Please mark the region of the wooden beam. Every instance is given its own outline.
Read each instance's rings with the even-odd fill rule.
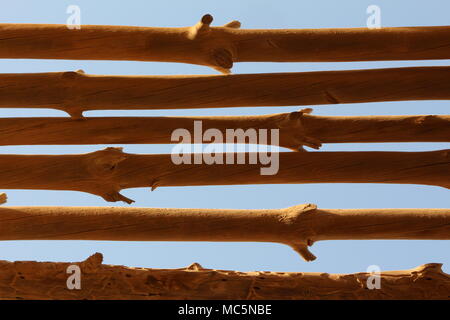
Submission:
[[[375,275],[370,273],[338,274],[299,272],[241,272],[225,270],[207,269],[195,262],[187,268],[173,269],[159,269],[137,268],[102,264],[103,257],[99,252],[81,262],[69,262],[0,261],[0,298],[7,300],[33,299],[38,300],[97,300],[157,300],[170,299],[174,300],[199,299],[241,300],[314,299],[365,300],[432,299],[447,300],[450,289],[450,276],[441,270],[441,264],[435,263],[426,264],[409,270],[385,271]],[[80,289],[69,290],[66,285],[68,277],[67,270],[71,265],[79,266],[81,273]],[[373,288],[374,281],[379,281],[379,289]]]
[[[0,207],[0,240],[8,241],[15,240],[93,240],[116,241],[212,241],[239,242],[272,242],[288,245],[297,252],[308,262],[316,258],[307,248],[317,241],[327,240],[421,239],[434,240],[450,240],[450,209],[318,209],[314,204],[305,204],[282,209],[254,210],[208,209],[174,209],[105,207]]]
[[[450,26],[422,27],[402,27],[371,29],[367,28],[317,29],[239,29],[240,25],[239,21],[233,21],[221,27],[210,27],[213,19],[211,15],[204,15],[200,22],[191,27],[170,28],[84,25],[79,29],[70,29],[65,25],[37,24],[0,24],[0,37],[2,41],[0,48],[0,58],[29,59],[124,60],[178,62],[210,66],[222,72],[228,72],[235,62],[261,61],[286,62],[370,61],[379,60],[405,60],[450,59]]]
[[[318,149],[322,143],[364,143],[387,142],[450,142],[450,115],[382,116],[317,116],[309,114],[310,108],[296,112],[253,116],[221,116],[173,117],[89,117],[81,119],[61,118],[0,118],[0,145],[41,145],[94,144],[153,144],[188,143],[188,141],[172,139],[172,133],[180,127],[190,131],[192,144],[197,137],[194,129],[196,125],[202,129],[199,137],[202,141],[204,132],[210,129],[218,129],[224,138],[227,131],[241,129],[246,132],[257,131],[261,129],[279,129],[279,146],[296,150],[306,146]],[[235,140],[240,143],[249,143],[249,139]],[[271,140],[267,140],[267,144],[276,144]]]
[[[169,109],[275,106],[320,105],[390,101],[423,100],[450,100],[450,94],[450,71],[450,67],[413,67],[403,68],[285,73],[216,75],[170,76],[110,76],[88,75],[81,72],[28,73],[22,74],[0,74],[0,108],[51,108],[61,110],[76,118],[82,117],[83,111],[96,110]]]
[[[254,153],[226,153],[184,154],[185,159],[178,158],[177,153],[169,154],[151,154],[147,155],[123,153],[121,148],[105,148],[107,149],[86,154],[66,155],[0,155],[0,189],[28,189],[81,191],[101,196],[108,201],[117,201],[134,202],[119,193],[121,189],[144,187],[177,186],[229,185],[270,184],[322,183],[377,183],[420,184],[450,188],[450,150],[445,150],[426,152],[299,152],[273,153],[269,155],[262,151]]]

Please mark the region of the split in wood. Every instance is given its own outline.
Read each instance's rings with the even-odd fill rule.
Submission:
[[[323,240],[372,240],[376,239],[391,240],[405,239],[428,240],[450,240],[450,209],[318,209],[314,204],[307,204],[290,207],[285,209],[249,210],[219,209],[178,209],[101,207],[0,207],[0,240],[6,241],[25,240],[73,240],[118,241],[197,241],[220,242],[270,242],[288,245],[309,262],[316,258],[308,249],[313,243]]]
[[[155,144],[184,143],[205,142],[204,135],[209,129],[218,130],[224,138],[229,130],[234,130],[235,134],[243,130],[242,139],[234,138],[235,143],[249,143],[251,135],[256,136],[259,129],[279,129],[279,146],[300,151],[303,145],[317,149],[324,143],[364,143],[387,142],[450,142],[450,115],[383,116],[317,116],[310,114],[311,109],[305,109],[297,112],[254,116],[176,117],[89,117],[77,120],[69,118],[0,118],[0,145],[56,145],[79,144]],[[172,139],[173,131],[181,127],[189,131],[191,137],[190,141]],[[265,139],[268,144],[276,144],[270,139]],[[201,133],[199,138],[196,132],[197,127]],[[220,143],[214,139],[213,143]]]
[[[318,29],[240,29],[239,21],[232,21],[221,27],[210,27],[214,17],[207,14],[202,17],[199,23],[190,27],[170,28],[84,25],[79,29],[68,29],[66,25],[36,24],[0,24],[0,36],[2,43],[0,50],[0,58],[27,59],[116,60],[180,62],[208,66],[226,73],[232,68],[234,62],[264,61],[279,62],[301,62],[405,60],[450,59],[450,26],[424,27],[403,27],[372,29],[364,28]]]
[[[88,75],[81,71],[69,72],[14,74],[0,74],[0,108],[51,108],[61,110],[76,118],[81,118],[84,111],[96,110],[170,109],[275,106],[316,105],[375,102],[380,101],[429,100],[450,100],[450,67],[412,67],[402,68],[286,73],[218,75],[170,76],[108,76]]]

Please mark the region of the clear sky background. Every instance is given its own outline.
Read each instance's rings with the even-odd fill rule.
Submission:
[[[141,267],[164,268],[178,268],[197,262],[208,268],[227,269],[246,271],[258,270],[341,273],[365,271],[369,265],[379,265],[382,270],[405,269],[431,262],[444,262],[444,271],[450,272],[450,241],[399,241],[325,241],[316,243],[311,249],[318,258],[315,262],[305,262],[286,245],[265,243],[163,242],[40,241],[12,241],[0,242],[0,260],[79,261],[96,252],[104,253],[104,263]],[[1,1],[0,23],[41,23],[64,24],[68,16],[66,10],[69,5],[78,5],[81,9],[81,24],[178,27],[194,25],[205,12],[214,15],[214,25],[222,25],[232,20],[240,20],[243,28],[296,28],[365,27],[368,16],[365,9],[372,4],[380,6],[382,26],[420,26],[449,25],[450,2],[446,0],[413,1],[409,0],[361,0],[269,1],[263,0],[241,1],[122,1],[116,0],[42,1]],[[123,191],[124,195],[137,201],[131,206],[144,207],[259,209],[282,208],[303,203],[315,203],[321,208],[450,208],[450,191],[442,188],[429,186],[374,184],[306,184],[302,185],[282,185],[187,187],[169,187],[150,192],[149,188],[129,189]],[[195,74],[217,74],[214,70],[205,67],[171,63],[137,62],[41,60],[0,60],[0,71],[6,73],[47,72],[83,69],[88,74],[128,75]],[[449,114],[449,101],[397,102],[315,106],[314,113],[318,115],[388,115]],[[435,61],[360,62],[352,63],[239,63],[234,66],[233,73],[290,72],[416,66],[449,65],[449,60]],[[8,205],[73,206],[112,206],[101,198],[90,194],[61,191],[2,190],[8,193]],[[279,107],[184,110],[86,112],[87,116],[244,115],[295,111],[300,107],[294,107]],[[336,144],[323,146],[322,151],[424,151],[450,148],[449,143],[392,143],[388,144]],[[32,146],[0,147],[0,153],[35,154],[63,154],[92,152],[107,147],[102,145],[74,146]],[[0,117],[65,116],[62,112],[53,110],[13,109],[0,109]],[[131,153],[169,153],[172,147],[167,145],[124,145],[124,151]]]

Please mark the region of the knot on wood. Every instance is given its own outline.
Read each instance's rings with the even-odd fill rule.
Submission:
[[[117,170],[115,170],[118,164],[126,159],[128,155],[122,151],[122,148],[109,147],[109,148],[91,153],[87,155],[86,163],[87,169],[89,173],[95,181],[96,184],[92,186],[97,188],[91,192],[98,195],[99,195],[107,201],[110,202],[122,201],[130,204],[135,201],[124,196],[119,193],[121,189],[119,184],[113,179]]]
[[[230,73],[230,71],[229,71],[233,66],[233,56],[231,52],[227,49],[223,48],[217,48],[212,51],[212,57],[215,63],[216,64],[215,69],[223,73]]]
[[[431,125],[437,123],[439,123],[441,120],[438,116],[434,115],[426,115],[422,116],[419,116],[414,118],[414,123],[425,126],[426,125]]]
[[[280,114],[275,117],[276,126],[281,130],[280,136],[281,140],[280,145],[291,149],[297,151],[307,151],[302,147],[307,146],[314,149],[319,149],[322,145],[321,141],[315,138],[311,137],[307,134],[306,129],[303,122],[306,114],[310,114],[313,110],[309,108],[298,111],[287,113]]]
[[[443,277],[447,277],[447,276],[442,270],[442,264],[440,263],[429,263],[420,266],[416,268],[411,271],[411,275],[413,282],[415,282],[419,280],[424,280],[428,281],[435,280],[439,280]]]
[[[150,185],[151,191],[152,191],[156,190],[159,185],[159,180],[157,179],[152,179],[150,183]]]
[[[316,256],[310,251],[309,252],[308,246],[310,246],[306,243],[299,242],[297,243],[290,243],[289,246],[296,252],[306,261],[308,262],[316,260]]]
[[[7,197],[6,193],[0,193],[0,204],[3,204],[7,202]]]
[[[309,203],[307,204],[303,204],[290,207],[283,210],[282,209],[282,213],[280,217],[280,221],[289,225],[291,225],[295,223],[299,223],[299,219],[300,221],[304,215],[309,212],[313,212],[317,210],[317,205]]]
[[[78,69],[80,70],[74,71],[67,71],[62,73],[61,78],[64,80],[66,80],[65,84],[67,85],[65,86],[73,86],[75,85],[75,81],[80,79],[85,73],[84,70]]]
[[[64,90],[64,100],[60,107],[61,110],[67,113],[74,119],[83,119],[83,110],[81,106],[81,102],[77,90],[77,83],[81,80],[85,73],[83,70],[78,70],[76,71],[68,71],[62,73],[61,78]]]
[[[313,240],[314,232],[309,214],[314,214],[318,207],[314,204],[303,204],[284,209],[280,219],[281,222],[293,227],[293,232],[291,233],[293,236],[292,240],[286,242],[290,247],[295,251],[306,261],[312,261],[316,259],[315,255],[308,250],[308,247],[313,245],[314,241]]]
[[[193,26],[189,28],[188,33],[187,35],[188,39],[193,40],[197,38],[210,32],[210,24],[212,23],[213,19],[212,15],[208,14],[205,14],[198,23]]]
[[[108,177],[114,175],[114,170],[118,164],[127,158],[127,154],[123,152],[123,148],[109,147],[105,149],[89,154],[89,166],[90,172],[93,176],[98,177]]]
[[[84,272],[89,273],[96,272],[101,265],[102,265],[103,259],[103,255],[100,253],[96,252],[85,260],[81,262],[80,263],[80,267],[83,273]]]
[[[209,14],[205,14],[198,23],[193,26],[188,28],[187,34],[187,38],[191,40],[198,40],[204,49],[206,56],[207,54],[205,64],[224,74],[228,74],[233,66],[234,58],[236,51],[232,45],[227,41],[226,32],[231,29],[235,29],[240,28],[241,24],[239,21],[232,21],[220,27],[210,27],[213,20],[213,17]]]
[[[204,268],[198,263],[195,262],[193,263],[184,269],[187,270],[189,270],[198,271],[206,269]]]

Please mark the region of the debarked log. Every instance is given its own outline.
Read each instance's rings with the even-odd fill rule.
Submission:
[[[75,26],[44,24],[0,24],[0,58],[35,59],[124,60],[178,62],[210,66],[222,72],[228,72],[235,62],[261,61],[282,62],[301,62],[401,60],[450,59],[450,26],[420,27],[389,27],[377,29],[361,28],[293,29],[239,29],[240,25],[239,21],[233,21],[221,27],[210,27],[213,17],[207,13],[195,26],[176,28],[82,25],[79,29]]]
[[[101,196],[108,201],[124,201],[128,203],[134,202],[118,192],[123,189],[144,187],[177,186],[233,185],[319,183],[377,183],[418,184],[450,188],[450,150],[423,152],[269,152],[261,149],[252,153],[218,153],[217,149],[202,153],[185,153],[175,150],[170,154],[135,154],[123,153],[121,148],[107,148],[100,151],[85,154],[63,155],[0,155],[0,189],[33,189],[82,191]]]
[[[150,76],[126,76],[86,75],[83,71],[67,72],[10,74],[0,74],[0,108],[51,108],[61,110],[76,118],[82,117],[83,111],[94,110],[215,108],[269,106],[317,105],[387,101],[424,100],[450,100],[450,67],[413,67],[401,68],[287,73],[216,75]]]
[[[220,242],[270,242],[288,245],[309,262],[316,258],[308,249],[314,242],[325,240],[396,240],[400,239],[433,240],[450,240],[450,209],[319,209],[313,204],[305,204],[282,209],[183,209],[149,208],[97,207],[0,207],[0,241],[27,240],[85,240],[108,241],[197,241]]]
[[[269,272],[265,271],[243,272],[202,268],[200,264],[194,263],[185,268],[175,269],[160,269],[138,268],[103,264],[103,254],[97,253],[82,262],[72,262],[0,261],[0,299],[9,300],[33,299],[38,300],[158,300],[169,299],[184,300],[188,299],[253,300],[276,300],[280,299],[291,300],[343,299],[348,300],[365,300],[432,299],[447,300],[450,289],[450,276],[442,271],[442,264],[430,263],[409,270],[385,271],[378,273],[331,274],[316,272]],[[67,286],[68,276],[67,269],[75,264],[80,268],[81,278],[80,289],[70,291]],[[377,281],[379,286],[375,287]]]
[[[296,112],[253,116],[208,116],[186,117],[89,117],[81,119],[61,118],[0,118],[0,145],[56,145],[79,144],[158,144],[181,143],[225,143],[231,140],[236,143],[265,143],[301,151],[302,145],[318,149],[322,143],[364,143],[387,142],[450,142],[450,115],[382,116],[318,116],[310,114],[311,109],[305,109]],[[279,130],[279,141],[258,139],[259,131],[264,130]],[[181,139],[172,136],[177,129],[188,130],[191,139]],[[207,133],[218,129],[221,138],[206,139]],[[233,133],[233,137],[226,136],[230,129]]]

